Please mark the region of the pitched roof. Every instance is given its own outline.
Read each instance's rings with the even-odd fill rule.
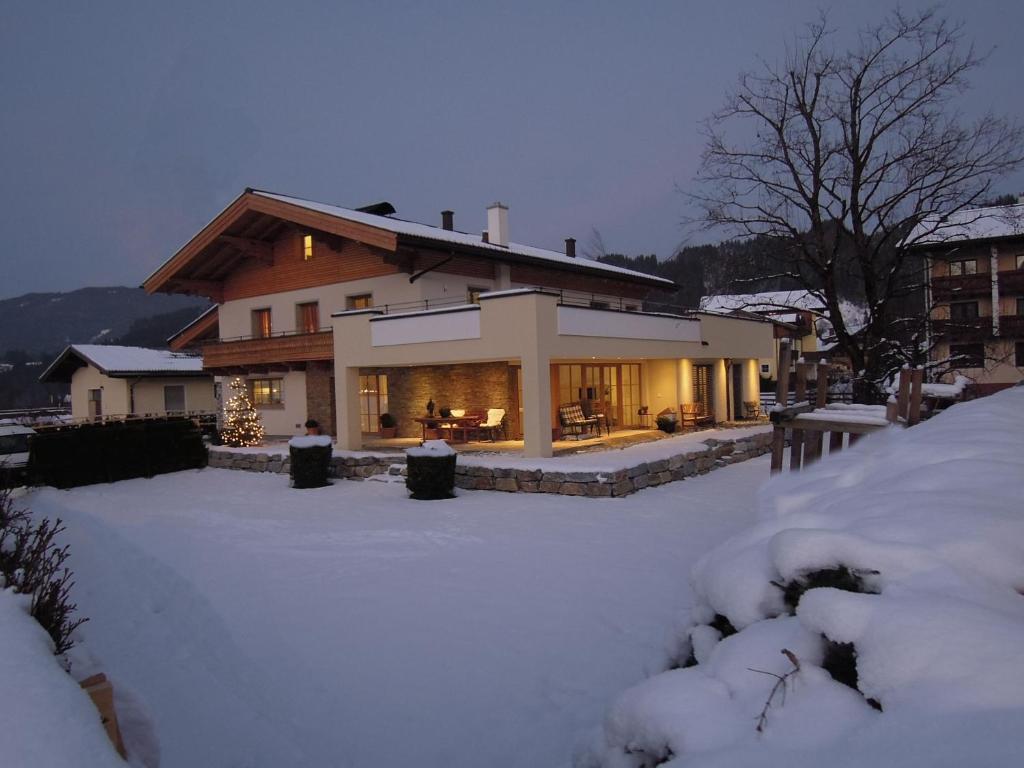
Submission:
[[[117,377],[150,376],[191,376],[204,375],[201,357],[164,350],[112,345],[77,344],[68,346],[40,376],[40,381],[59,381],[68,382],[76,369],[90,364],[106,376]]]
[[[512,242],[506,247],[483,242],[480,235],[451,230],[392,217],[379,215],[260,190],[253,190],[254,194],[305,208],[310,210],[389,231],[399,235],[445,243],[456,244],[490,252],[493,256],[516,255],[549,262],[560,267],[578,268],[583,267],[620,276],[664,283],[666,288],[674,286],[672,281],[637,271],[579,257],[569,257],[563,253]]]
[[[195,345],[200,341],[207,339],[213,339],[217,338],[219,327],[219,307],[215,303],[208,308],[182,328],[177,331],[166,340],[171,350],[179,351]]]
[[[143,286],[149,292],[174,288],[177,283],[186,284],[220,279],[232,262],[223,256],[224,241],[223,235],[240,221],[252,222],[255,215],[293,222],[335,235],[351,238],[394,253],[401,245],[454,249],[470,256],[509,262],[520,262],[626,281],[664,290],[672,290],[676,286],[671,280],[581,257],[573,258],[559,252],[511,242],[507,247],[483,242],[480,235],[451,230],[401,219],[385,214],[345,208],[261,190],[247,189],[177,252],[144,281]]]
[[[982,241],[1013,237],[1024,237],[1024,204],[959,210],[945,216],[931,216],[924,219],[912,230],[904,242],[912,247],[924,247],[953,242]]]

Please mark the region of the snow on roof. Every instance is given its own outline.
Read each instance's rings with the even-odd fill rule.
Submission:
[[[801,310],[820,311],[824,310],[824,303],[810,292],[805,290],[792,290],[744,294],[703,296],[700,301],[700,308],[705,311],[718,312],[728,312],[742,310],[753,312],[776,313],[797,309]]]
[[[260,190],[253,190],[253,194],[369,226],[403,235],[468,246],[478,249],[493,251],[495,255],[512,254],[551,262],[563,267],[583,267],[613,274],[663,283],[667,288],[675,285],[672,281],[652,275],[580,257],[571,257],[559,252],[511,242],[505,247],[483,242],[479,234],[467,233],[355,210]]]
[[[921,221],[911,232],[905,242],[912,246],[921,246],[951,242],[982,240],[1019,236],[1024,236],[1024,204],[959,210],[947,216],[930,216]]]
[[[104,374],[112,376],[138,374],[199,375],[203,374],[202,357],[171,351],[127,346],[80,344],[75,344],[67,347],[40,377],[41,382],[59,374],[61,369],[65,369],[64,375],[69,375],[65,363],[69,357],[75,357],[94,366]]]
[[[125,346],[76,344],[69,347],[93,364],[107,372],[166,372],[197,373],[202,371],[202,358],[198,356],[164,350]]]

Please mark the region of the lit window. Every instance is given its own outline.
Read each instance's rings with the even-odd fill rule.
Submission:
[[[252,399],[255,406],[278,405],[282,404],[282,379],[255,379],[250,381],[250,385],[252,390]]]
[[[271,310],[267,308],[252,310],[252,336],[255,338],[266,338],[272,335],[272,329]]]
[[[361,294],[346,297],[346,309],[351,310],[372,308],[373,304],[372,294]]]
[[[313,257],[313,236],[308,234],[303,237],[303,257],[304,261],[310,261]]]
[[[319,329],[319,317],[318,302],[309,302],[307,303],[301,303],[296,305],[296,330],[300,333],[316,333]]]

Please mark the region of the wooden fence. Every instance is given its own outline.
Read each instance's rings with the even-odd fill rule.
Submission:
[[[851,403],[828,403],[828,385],[831,366],[827,363],[797,363],[792,367],[791,348],[785,342],[780,349],[776,398],[781,402],[789,392],[791,369],[795,378],[790,406],[773,410],[769,415],[774,426],[772,443],[771,474],[783,471],[787,431],[790,439],[789,470],[797,471],[820,458],[823,454],[827,432],[828,452],[833,453],[851,445],[864,434],[886,428],[893,424],[914,425],[920,418],[923,370],[915,369],[901,376],[896,400],[883,406]],[[808,392],[811,379],[815,382],[814,391]]]

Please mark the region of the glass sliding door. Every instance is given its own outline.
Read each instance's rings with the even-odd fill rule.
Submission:
[[[377,433],[379,429],[379,416],[388,411],[388,383],[386,374],[374,374],[372,375],[360,375],[359,380],[359,391],[361,432],[366,433]]]

